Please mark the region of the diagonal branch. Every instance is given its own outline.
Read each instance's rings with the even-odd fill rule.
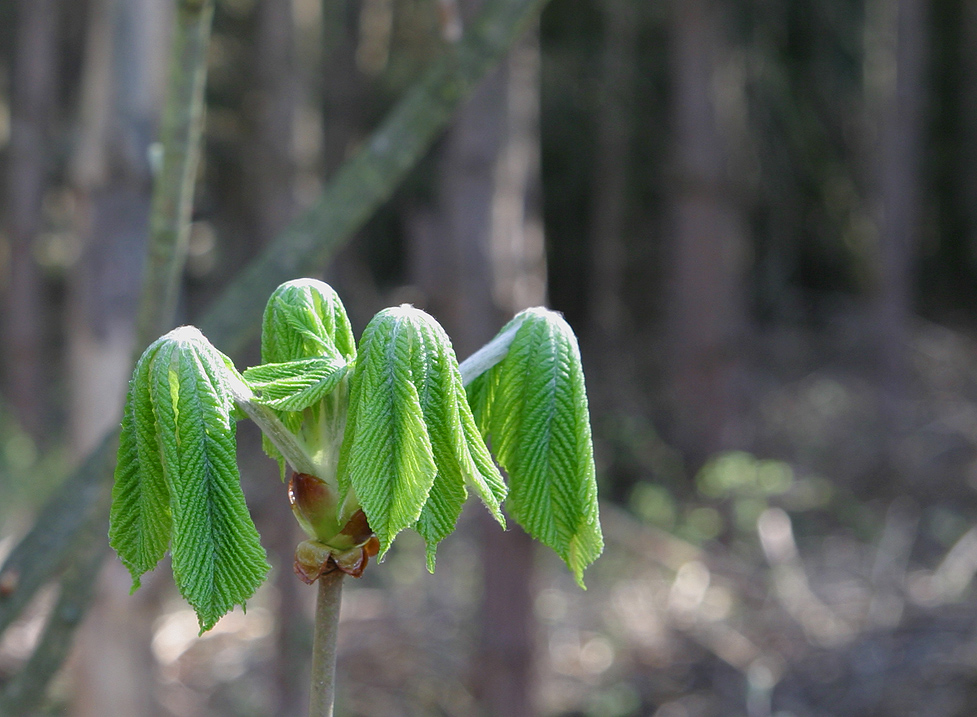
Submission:
[[[225,353],[233,354],[257,334],[265,301],[281,281],[319,272],[337,251],[393,193],[410,170],[421,159],[477,85],[541,11],[548,0],[489,0],[461,42],[429,68],[414,87],[410,89],[357,154],[344,164],[315,204],[286,228],[226,290],[200,322],[201,331]]]
[[[83,544],[61,578],[59,598],[50,615],[38,645],[22,670],[5,685],[0,698],[0,714],[9,716],[34,714],[45,697],[45,686],[58,671],[69,654],[75,629],[79,626],[94,596],[95,590],[95,578],[109,550],[108,545],[102,540],[107,524],[103,516],[101,520],[89,522],[79,539]]]

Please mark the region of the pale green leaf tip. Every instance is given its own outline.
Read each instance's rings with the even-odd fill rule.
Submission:
[[[566,562],[568,567],[573,575],[576,583],[582,590],[587,590],[584,580],[584,575],[585,571],[592,563],[581,564],[571,556]]]
[[[395,536],[392,536],[388,538],[377,535],[380,545],[376,559],[377,563],[383,562],[389,549],[391,548],[393,540]]]
[[[199,329],[190,325],[183,325],[172,330],[163,337],[175,341],[183,342],[202,341],[209,344],[209,343]]]
[[[591,528],[596,527],[596,534],[590,534],[594,541],[590,546],[583,546],[575,539],[571,542],[569,554],[566,560],[567,565],[573,574],[578,585],[583,589],[587,589],[583,579],[584,571],[595,562],[603,552],[604,546],[603,538],[598,519],[595,526],[591,524]]]
[[[507,525],[505,517],[499,506],[494,507],[489,505],[483,501],[483,504],[489,512],[492,517],[499,525],[503,530],[507,530]]]

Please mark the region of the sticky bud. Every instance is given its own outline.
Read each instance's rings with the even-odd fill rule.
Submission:
[[[372,534],[364,544],[344,551],[337,551],[314,540],[304,541],[298,545],[295,553],[294,572],[304,583],[311,584],[321,577],[337,570],[357,578],[361,577],[371,557],[375,556],[379,549],[379,541]]]
[[[369,561],[378,552],[379,543],[368,523],[366,516],[362,509],[357,510],[343,526],[338,525],[336,494],[327,483],[312,475],[294,472],[289,482],[288,493],[291,506],[296,519],[310,539],[300,543],[296,550],[294,567],[297,575],[305,582],[311,584],[320,577],[335,570],[339,570],[355,577],[361,576]]]
[[[303,473],[293,473],[288,486],[288,495],[293,513],[305,533],[312,539],[329,544],[331,540],[340,530],[337,520],[337,496],[328,484],[315,476]]]

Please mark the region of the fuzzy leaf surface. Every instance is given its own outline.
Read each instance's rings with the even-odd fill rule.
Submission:
[[[122,536],[132,503],[129,464],[135,455],[142,473],[144,464],[152,466],[143,494],[152,490],[156,506],[160,502],[158,474],[153,473],[158,465],[168,497],[168,535],[172,538],[173,573],[181,593],[196,610],[202,631],[209,629],[236,604],[244,604],[262,582],[269,568],[241,490],[235,454],[235,428],[232,399],[228,390],[226,360],[195,328],[183,327],[167,334],[150,348],[137,365],[131,389],[132,409],[124,420],[134,428],[135,442],[128,438],[120,444],[120,460],[116,475],[122,478],[113,490],[119,497],[112,507],[118,525],[112,531]],[[161,534],[159,529],[143,541],[153,547],[144,554],[158,556]],[[140,569],[145,566],[128,559],[122,550],[123,561]],[[146,462],[141,453],[154,458]],[[138,576],[134,573],[134,586],[138,586]]]
[[[455,354],[442,327],[429,315],[408,305],[381,311],[368,326],[361,342],[356,368],[350,380],[350,404],[339,468],[340,488],[353,487],[384,552],[400,530],[412,526],[426,539],[428,568],[433,570],[437,544],[453,531],[471,485],[497,520],[504,525],[500,504],[506,494],[506,486],[478,430],[467,402]]]
[[[258,392],[257,402],[278,410],[297,412],[313,406],[336,388],[347,373],[348,365],[343,359],[337,356],[323,356],[280,363],[263,364],[246,370],[243,375],[254,391]]]
[[[433,451],[412,370],[419,344],[413,315],[401,309],[387,309],[376,315],[365,329],[360,344],[356,367],[350,379],[349,405],[344,439],[340,454],[338,473],[341,490],[353,489],[380,543],[381,555],[386,552],[397,533],[417,522],[437,475]]]
[[[157,341],[147,349],[137,363],[129,385],[123,415],[117,464],[115,470],[110,517],[109,542],[131,574],[133,591],[140,586],[140,575],[155,568],[169,546],[172,521],[169,490],[163,471],[156,440],[155,421],[149,389],[149,378],[153,361],[159,351],[161,342]]]
[[[523,321],[504,360],[469,384],[468,394],[483,435],[490,438],[496,457],[509,475],[508,512],[535,538],[554,549],[566,563],[582,587],[584,570],[602,553],[603,542],[599,521],[596,480],[588,406],[578,345],[571,328],[559,314],[540,308],[526,310],[516,318]]]
[[[295,361],[324,358],[349,365],[356,357],[356,347],[347,313],[337,293],[326,283],[313,279],[300,279],[281,284],[270,297],[262,317],[261,356],[263,364],[287,364]],[[291,407],[304,402],[310,396],[299,389],[296,403],[289,400],[289,387],[283,385],[284,392],[279,395],[274,387],[271,393],[290,407],[270,406],[277,411],[279,419],[296,435],[303,433],[316,445],[309,446],[310,452],[331,451],[332,434],[343,422],[330,405],[317,406],[315,400],[299,409]],[[283,480],[285,476],[285,458],[266,436],[262,442],[265,453],[278,462]],[[306,386],[313,392],[322,390],[322,398],[332,391],[322,384]],[[344,395],[333,401],[341,411],[345,404]],[[344,376],[336,376],[337,387]],[[322,409],[331,415],[323,417]],[[308,416],[301,412],[309,408]],[[323,429],[331,436],[324,436]]]
[[[300,279],[283,283],[273,292],[266,306],[262,323],[261,356],[263,363],[280,363],[313,357],[337,355],[350,362],[356,355],[355,341],[346,311],[337,293],[326,283],[312,279]]]
[[[412,355],[411,378],[417,388],[424,421],[430,437],[437,473],[428,498],[415,527],[426,541],[428,569],[434,571],[436,545],[453,531],[467,496],[466,485],[473,488],[499,523],[505,525],[500,506],[506,494],[505,484],[477,430],[466,399],[457,360],[449,339],[441,326],[426,313],[411,308],[416,345]]]
[[[257,532],[250,517],[241,487],[235,452],[235,424],[229,415],[233,404],[220,376],[220,357],[194,346],[197,350],[181,352],[179,357],[176,434],[179,454],[179,471],[172,480],[174,526],[172,550],[174,575],[183,595],[197,612],[202,630],[209,629],[236,604],[244,604],[262,583],[269,569]]]

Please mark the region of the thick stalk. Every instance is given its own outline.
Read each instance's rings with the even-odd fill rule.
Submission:
[[[343,578],[345,574],[338,570],[320,578],[315,618],[310,704],[309,717],[332,717],[335,694],[335,681],[338,631]]]

